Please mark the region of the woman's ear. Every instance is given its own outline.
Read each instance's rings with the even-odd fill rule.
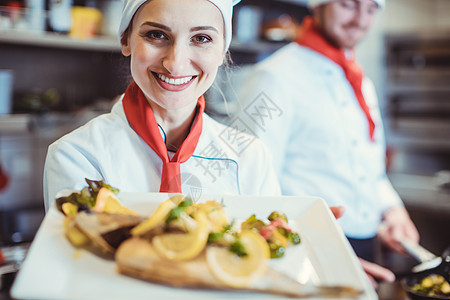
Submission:
[[[221,65],[220,63],[219,67],[225,64],[226,65],[229,60],[229,58],[228,51],[224,53],[222,58]]]
[[[126,57],[131,55],[131,50],[129,46],[129,43],[128,40],[126,44],[122,43],[121,46],[121,51],[124,56],[126,56]]]

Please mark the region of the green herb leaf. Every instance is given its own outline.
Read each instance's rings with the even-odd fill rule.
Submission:
[[[223,237],[223,233],[215,232],[213,232],[208,235],[208,243],[217,243],[221,241]]]
[[[193,203],[191,199],[189,198],[185,198],[187,199],[178,204],[178,206],[171,210],[169,213],[165,223],[168,225],[169,224],[173,221],[177,219],[186,209],[188,207],[192,205]]]
[[[243,257],[248,255],[244,246],[238,239],[237,241],[236,241],[230,245],[229,250],[235,254],[240,257]]]
[[[256,218],[257,217],[253,214],[245,221],[241,224],[241,229],[244,230],[250,230],[255,229],[259,232],[265,225],[266,224],[262,221]]]
[[[275,211],[271,213],[268,218],[269,221],[272,221],[278,218],[282,219],[283,220],[287,223],[288,221],[288,219],[286,215],[282,212],[278,211]]]

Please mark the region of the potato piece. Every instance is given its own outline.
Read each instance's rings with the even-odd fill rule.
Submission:
[[[78,247],[82,247],[86,245],[90,242],[90,239],[82,232],[75,226],[74,218],[70,215],[65,218],[64,223],[65,234],[66,236],[73,246]]]
[[[445,295],[450,294],[450,283],[446,281],[441,285],[441,292]]]

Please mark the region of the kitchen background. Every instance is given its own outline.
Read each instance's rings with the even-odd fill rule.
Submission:
[[[116,96],[123,92],[129,81],[128,60],[121,55],[115,32],[121,11],[121,0],[0,0],[0,156],[2,170],[8,180],[6,187],[0,191],[0,246],[31,241],[44,217],[42,190],[42,173],[47,147],[51,142],[95,116],[109,110]],[[405,202],[422,235],[422,244],[439,255],[450,243],[450,94],[450,0],[387,0],[387,5],[370,34],[357,49],[358,57],[366,72],[374,81],[381,101],[388,141],[389,175]],[[235,64],[243,68],[262,59],[292,39],[296,27],[308,12],[301,0],[243,0],[236,8],[234,20],[235,29],[231,52]],[[219,118],[224,117],[225,112],[219,102],[209,109]]]

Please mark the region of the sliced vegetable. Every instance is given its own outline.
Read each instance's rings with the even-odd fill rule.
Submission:
[[[277,211],[275,211],[271,213],[268,218],[269,221],[272,221],[279,218],[280,219],[284,220],[287,224],[288,220],[288,219],[286,215],[286,214],[282,213],[284,212]]]
[[[69,195],[69,196],[57,198],[56,201],[57,208],[62,212],[64,212],[62,207],[64,203],[68,202],[73,204],[77,206],[79,210],[87,210],[94,207],[96,203],[97,196],[101,188],[105,188],[116,194],[119,192],[119,189],[115,188],[101,180],[99,181],[92,180],[85,178],[85,180],[88,186],[84,187],[80,192],[75,192]]]
[[[245,221],[241,224],[241,229],[244,230],[251,230],[256,229],[258,232],[261,231],[266,224],[262,221],[258,219],[257,219],[255,214],[253,214]]]
[[[278,211],[274,211],[269,216],[270,223],[267,224],[261,220],[257,219],[255,215],[250,216],[246,221],[242,223],[241,228],[243,230],[257,230],[263,238],[265,238],[270,248],[271,258],[277,258],[282,257],[288,244],[296,245],[300,243],[301,241],[299,234],[292,231],[288,224],[287,218],[285,214]]]

